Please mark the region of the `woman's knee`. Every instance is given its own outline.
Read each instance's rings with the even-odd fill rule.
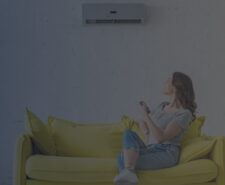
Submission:
[[[126,130],[123,134],[123,136],[124,138],[129,137],[136,135],[137,134],[133,131],[128,129],[129,130]]]

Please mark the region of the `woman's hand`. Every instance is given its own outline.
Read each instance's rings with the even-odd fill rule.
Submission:
[[[145,121],[149,118],[146,116],[149,116],[148,111],[147,112],[148,108],[147,106],[144,102],[141,106],[141,104],[139,104],[139,111],[141,115],[141,119]]]

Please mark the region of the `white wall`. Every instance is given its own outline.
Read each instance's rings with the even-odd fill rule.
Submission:
[[[207,119],[202,132],[211,135],[225,135],[225,87],[224,83],[225,73],[225,26],[224,21],[225,11],[225,1],[221,0],[118,0],[109,1],[77,0],[23,0],[17,1],[8,0],[0,2],[1,11],[0,50],[1,110],[0,115],[1,127],[0,131],[1,139],[1,155],[7,158],[1,161],[0,170],[0,184],[11,184],[13,152],[16,138],[25,131],[24,126],[25,105],[46,123],[48,114],[69,120],[83,123],[98,122],[108,123],[118,121],[123,113],[136,119],[137,104],[138,100],[145,100],[151,107],[168,98],[161,93],[164,82],[173,71],[181,71],[189,75],[193,81],[198,107],[198,115],[206,115]],[[143,2],[149,6],[149,19],[146,25],[82,25],[81,6],[82,2]]]

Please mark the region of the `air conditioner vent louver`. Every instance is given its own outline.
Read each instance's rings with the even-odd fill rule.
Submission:
[[[121,19],[119,20],[114,20],[118,23],[140,23],[143,21],[140,19],[129,19],[131,20],[127,19]]]
[[[90,19],[88,20],[86,20],[87,25],[88,24],[95,23],[113,23],[113,20],[99,20],[91,19],[93,20]]]
[[[140,23],[143,21],[139,19],[134,20],[136,19],[130,19],[132,20],[127,19],[115,20],[110,19],[112,20],[89,20],[91,19],[87,20],[86,21],[87,24],[96,23]]]
[[[95,3],[97,4],[91,3],[85,3],[82,5],[83,15],[83,19],[84,23],[88,24],[92,24],[117,23],[144,23],[146,19],[147,15],[147,8],[144,4],[140,3]]]

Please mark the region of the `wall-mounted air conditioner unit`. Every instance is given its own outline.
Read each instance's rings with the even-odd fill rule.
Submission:
[[[139,3],[84,3],[83,5],[82,3],[83,22],[87,24],[96,23],[143,23],[146,21],[147,15],[147,7],[145,4]]]

